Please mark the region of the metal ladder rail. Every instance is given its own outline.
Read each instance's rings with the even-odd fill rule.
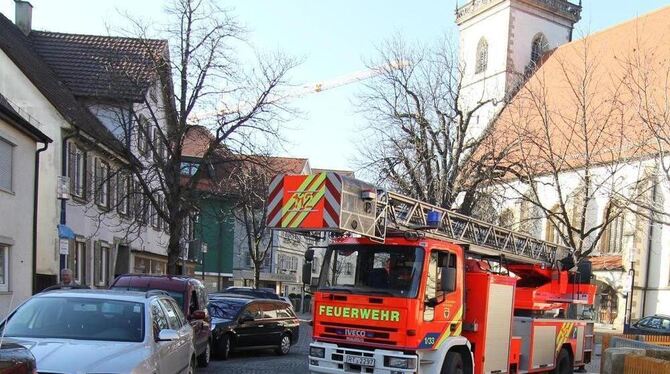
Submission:
[[[551,264],[571,254],[571,250],[567,247],[541,240],[461,214],[392,192],[382,192],[379,196],[376,223],[376,236],[384,238],[389,230],[424,230],[427,235],[464,244],[472,245],[469,249],[473,252],[486,255],[503,255],[507,258],[518,261],[526,262]],[[440,224],[434,229],[429,226],[427,217],[429,211],[436,211],[440,213]]]

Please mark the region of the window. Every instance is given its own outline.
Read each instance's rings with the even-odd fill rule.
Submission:
[[[107,243],[97,242],[94,251],[94,284],[97,286],[107,286],[107,277],[109,258],[109,246]]]
[[[148,205],[151,225],[153,227],[156,229],[160,229],[159,224],[158,218],[158,214],[153,203],[151,203],[150,199],[147,198]]]
[[[606,227],[601,239],[600,248],[601,253],[622,253],[623,247],[624,225],[624,214],[618,207],[615,201],[610,201],[603,217],[604,223],[609,220],[611,220],[609,224]]]
[[[109,165],[100,158],[95,158],[95,170],[94,174],[95,182],[95,200],[96,204],[102,207],[109,208]]]
[[[138,256],[134,256],[134,272],[140,274],[165,275],[166,271],[167,262],[165,261]]]
[[[178,312],[175,308],[172,303],[171,303],[166,299],[160,299],[160,302],[164,309],[166,313],[168,323],[171,329],[175,330],[179,330],[183,326],[181,318],[179,318]]]
[[[196,162],[181,162],[181,174],[191,176],[195,175],[200,165]]]
[[[12,191],[12,187],[13,157],[13,151],[14,145],[5,140],[0,137],[0,189],[7,191]]]
[[[8,288],[9,280],[9,247],[4,245],[0,245],[0,292],[5,292],[9,291],[9,286]]]
[[[477,45],[476,56],[476,65],[475,72],[476,74],[484,72],[486,70],[488,61],[488,44],[485,38],[481,38]]]
[[[75,197],[85,198],[86,184],[86,152],[75,143],[70,141],[67,146],[68,147],[67,172],[70,179],[70,186],[71,192]]]
[[[560,206],[557,203],[551,210],[551,216],[547,217],[545,230],[546,234],[546,241],[557,244],[563,244],[563,241],[561,237],[561,231],[564,227],[562,219],[561,220],[562,215]]]
[[[148,138],[149,125],[148,121],[144,115],[139,115],[137,123],[137,146],[138,150],[141,155],[146,155],[148,146],[147,145]]]
[[[160,230],[163,226],[163,219],[158,210],[155,210],[156,220],[156,226],[157,230]],[[157,202],[160,209],[163,209],[164,205],[164,197],[160,194],[157,198]]]
[[[441,279],[442,273],[441,268],[447,267],[456,269],[456,256],[449,252],[433,250],[430,255],[428,266],[428,275],[426,283],[425,299],[426,303],[430,300],[439,300],[445,298],[445,291],[441,289]],[[424,311],[424,321],[432,321],[435,316],[435,309],[427,306]]]
[[[81,284],[85,284],[86,278],[86,242],[81,240],[75,240],[75,246],[74,251],[72,251],[68,257],[68,266],[70,270],[72,270],[74,279],[77,283]]]
[[[130,211],[130,200],[129,196],[130,192],[130,179],[128,175],[122,171],[117,174],[117,209],[120,214],[124,215],[128,215]]]
[[[538,64],[543,55],[549,48],[549,44],[544,34],[540,33],[534,37],[532,41],[531,56],[531,66],[534,66]]]
[[[158,335],[161,330],[169,329],[169,325],[165,313],[159,304],[157,300],[151,303],[152,322],[154,335],[154,338],[157,339]]]

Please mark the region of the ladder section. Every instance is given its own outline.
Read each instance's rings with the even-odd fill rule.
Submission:
[[[516,262],[553,264],[571,254],[567,247],[544,241],[461,214],[392,192],[381,190],[368,183],[334,173],[329,172],[309,175],[279,175],[270,183],[267,212],[267,224],[269,228],[298,232],[321,232],[325,231],[356,234],[382,243],[388,235],[394,235],[420,232],[431,237],[467,245],[469,252],[487,256],[503,257]]]
[[[570,248],[538,239],[483,221],[392,192],[381,192],[378,201],[378,228],[379,236],[385,236],[394,231],[401,232],[411,230],[422,230],[429,236],[468,245],[471,252],[489,256],[504,256],[511,260],[529,263],[542,263],[551,264],[571,254]]]

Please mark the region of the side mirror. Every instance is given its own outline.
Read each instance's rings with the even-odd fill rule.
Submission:
[[[195,311],[191,313],[191,319],[194,320],[205,320],[207,316],[207,315],[204,310],[195,310]]]
[[[452,292],[456,290],[456,269],[451,267],[441,267],[441,281],[440,285],[442,290],[445,292]]]
[[[158,339],[158,341],[173,341],[179,339],[179,335],[178,335],[177,331],[170,329],[164,329],[159,332]]]
[[[312,275],[312,265],[311,261],[309,262],[305,262],[303,263],[302,272],[302,281],[304,285],[312,284],[311,283]]]

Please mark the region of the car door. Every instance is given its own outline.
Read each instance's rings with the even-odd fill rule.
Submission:
[[[260,305],[262,324],[259,328],[258,332],[259,336],[258,339],[268,345],[279,345],[283,330],[283,326],[278,318],[278,310],[279,306],[278,303],[272,302],[262,302]]]
[[[158,300],[165,311],[165,314],[170,328],[178,332],[179,338],[171,343],[171,355],[173,356],[171,359],[174,363],[172,367],[172,372],[180,372],[186,369],[190,363],[191,353],[192,337],[191,328],[181,316],[180,311],[176,305],[172,300],[165,298]]]
[[[203,286],[199,284],[195,287],[196,297],[197,298],[196,303],[197,310],[202,310],[205,314],[205,319],[199,320],[199,330],[197,334],[196,340],[199,344],[201,349],[205,349],[206,345],[209,341],[211,330],[211,319],[207,307],[207,302],[208,302],[206,290]]]
[[[175,345],[175,342],[165,341],[158,341],[159,333],[161,330],[170,329],[166,313],[157,299],[150,303],[153,333],[153,339],[155,343],[154,355],[155,355],[154,359],[157,364],[159,374],[160,373],[173,373],[178,366],[179,360],[173,353]]]
[[[258,302],[252,302],[247,304],[239,315],[238,320],[238,324],[235,330],[237,337],[236,343],[238,347],[250,347],[257,346],[260,341],[258,340],[259,331],[263,326],[259,304]],[[243,321],[246,318],[251,318],[251,320]]]

